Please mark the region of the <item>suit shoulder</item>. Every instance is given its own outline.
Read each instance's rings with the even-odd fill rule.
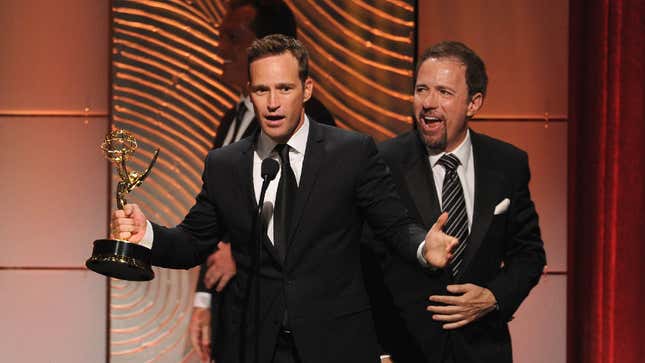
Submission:
[[[222,160],[230,160],[232,156],[239,153],[248,148],[248,141],[245,141],[245,139],[240,140],[240,141],[224,146],[210,150],[207,154],[207,159],[215,161]]]
[[[324,124],[318,124],[318,125],[327,137],[335,141],[341,142],[354,143],[363,143],[373,139],[371,136],[365,134],[350,130],[343,129],[336,127]]]
[[[512,144],[486,135],[473,133],[472,139],[473,145],[473,152],[476,153],[475,158],[489,167],[503,174],[518,175],[523,175],[530,174],[529,168],[528,155],[525,151]]]
[[[415,161],[415,160],[423,155],[423,150],[419,151],[421,146],[416,133],[412,131],[410,131],[382,142],[378,146],[379,152],[390,165],[401,164],[407,164]]]
[[[505,158],[522,159],[527,158],[527,153],[522,149],[510,143],[484,134],[476,133],[472,133],[472,141],[476,148],[478,146],[492,155],[499,155]]]
[[[415,134],[411,131],[409,131],[393,138],[386,140],[378,144],[379,151],[383,153],[397,153],[401,150],[405,148],[409,147],[410,143],[414,141]]]

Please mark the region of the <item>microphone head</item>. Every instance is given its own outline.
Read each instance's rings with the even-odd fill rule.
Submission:
[[[262,178],[268,181],[269,181],[273,180],[276,176],[279,168],[279,163],[275,160],[269,157],[270,158],[266,158],[262,161],[261,170],[261,174]]]

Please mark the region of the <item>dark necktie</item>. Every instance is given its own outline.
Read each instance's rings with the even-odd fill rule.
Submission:
[[[237,134],[239,131],[244,116],[247,110],[247,108],[244,102],[240,102],[236,107],[236,111],[235,118],[233,122],[233,132],[231,140],[231,143],[237,141]]]
[[[290,147],[285,144],[278,144],[275,148],[280,157],[281,163],[281,168],[280,179],[278,185],[274,210],[274,244],[278,252],[280,258],[284,263],[288,244],[289,225],[291,213],[293,209],[293,204],[297,191],[297,185],[295,175],[291,167],[289,159],[289,153]]]
[[[469,232],[468,227],[468,219],[466,211],[465,201],[461,183],[456,170],[460,163],[459,159],[454,154],[445,154],[439,159],[438,163],[444,167],[446,172],[443,183],[442,198],[442,212],[448,212],[448,219],[444,227],[444,232],[449,235],[458,239],[459,242],[453,251],[453,257],[450,263],[452,275],[456,278],[459,274],[463,260],[463,254],[468,243]]]

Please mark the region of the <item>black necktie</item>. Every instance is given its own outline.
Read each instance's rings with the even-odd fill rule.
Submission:
[[[457,277],[460,271],[463,260],[463,253],[468,243],[469,232],[468,227],[468,219],[466,209],[464,196],[460,180],[456,170],[460,163],[459,159],[454,154],[445,154],[439,159],[438,163],[444,167],[446,172],[443,184],[442,197],[442,212],[448,212],[448,219],[444,227],[444,232],[449,235],[458,239],[457,247],[453,251],[453,259],[449,262],[453,277]]]
[[[236,111],[235,118],[233,122],[233,132],[231,140],[231,143],[237,141],[237,134],[239,131],[245,112],[246,114],[247,108],[244,102],[240,102],[236,107]]]
[[[275,148],[279,155],[281,160],[281,168],[280,179],[278,185],[274,210],[274,244],[278,252],[279,257],[283,261],[285,260],[288,243],[289,224],[294,201],[298,187],[296,182],[295,175],[291,167],[289,159],[289,153],[290,147],[285,144],[278,144]]]

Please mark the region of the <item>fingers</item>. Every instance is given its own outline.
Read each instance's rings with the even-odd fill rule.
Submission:
[[[203,363],[204,362],[209,362],[210,356],[210,326],[205,324],[201,328],[201,352],[200,357]]]
[[[435,314],[431,317],[436,321],[449,322],[458,322],[464,320],[466,320],[464,315],[462,314]]]
[[[200,360],[203,354],[200,342],[201,342],[201,330],[198,326],[199,322],[195,320],[191,320],[190,325],[190,336],[191,344],[193,348],[197,353],[200,358]]]
[[[463,299],[459,296],[436,295],[433,295],[429,297],[429,301],[436,302],[451,305],[460,305],[463,301]]]
[[[219,281],[216,287],[216,291],[219,292],[221,292],[225,287],[228,283],[232,277],[232,275],[223,275]]]
[[[450,306],[428,305],[430,306],[427,306],[426,310],[434,313],[443,314],[455,314],[461,312],[461,307],[452,305]]]
[[[137,204],[126,204],[123,208],[125,215],[129,217],[133,215],[133,213],[141,211],[140,210]]]
[[[207,272],[204,277],[204,283],[208,289],[212,288],[215,284],[219,282],[222,277],[223,273],[217,269],[217,265],[212,265],[208,268]]]
[[[457,294],[461,294],[466,293],[472,290],[475,286],[476,285],[470,284],[458,284],[454,285],[448,285],[447,287],[447,291],[451,293]]]
[[[458,239],[454,237],[448,236],[448,238],[446,241],[446,251],[450,253],[458,244],[459,243]],[[449,256],[452,257],[452,254]]]
[[[443,228],[445,224],[448,219],[448,214],[446,211],[439,216],[437,220],[434,224],[431,229],[431,231],[442,231]]]
[[[217,259],[216,253],[218,252],[214,252],[210,254],[206,261],[206,265],[207,265],[209,269],[216,263],[216,257]]]
[[[470,323],[472,321],[469,319],[465,319],[452,323],[442,325],[442,328],[445,330],[452,330],[463,327],[464,326]]]

